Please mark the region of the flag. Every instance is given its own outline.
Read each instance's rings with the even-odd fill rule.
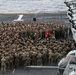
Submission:
[[[50,30],[49,30],[45,32],[45,36],[47,39],[50,35]]]

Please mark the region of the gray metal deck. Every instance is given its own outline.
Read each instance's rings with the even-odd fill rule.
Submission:
[[[57,71],[58,71],[57,67],[28,67],[25,69],[22,68],[14,69],[6,73],[1,73],[0,71],[0,75],[57,75]]]

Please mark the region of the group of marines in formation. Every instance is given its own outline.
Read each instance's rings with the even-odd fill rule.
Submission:
[[[32,23],[28,24],[22,23],[1,23],[0,26],[0,67],[2,72],[6,72],[12,69],[14,69],[20,67],[26,68],[26,66],[31,66],[31,65],[35,66],[52,65],[57,65],[57,64],[61,58],[65,56],[69,51],[75,49],[76,47],[76,43],[72,40],[67,39],[68,37],[68,28],[65,24],[65,26],[60,24],[56,25],[58,24],[46,23]],[[60,37],[60,41],[59,39]]]

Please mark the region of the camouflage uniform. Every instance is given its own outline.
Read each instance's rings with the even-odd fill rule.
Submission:
[[[30,31],[31,30],[27,29],[27,36],[29,39],[30,35]]]
[[[32,61],[32,65],[36,65],[37,61],[36,63],[36,57],[37,53],[33,51],[31,61]]]
[[[5,58],[6,60],[6,70],[9,71],[10,69],[10,58],[7,54]]]
[[[19,53],[16,52],[15,55],[15,68],[18,68],[19,66]]]
[[[25,68],[27,66],[30,66],[30,56],[28,52],[26,52],[25,64]]]
[[[6,60],[4,56],[3,56],[1,60],[1,70],[2,72],[6,72]]]
[[[34,31],[34,35],[35,39],[39,39],[39,31],[37,29]]]
[[[22,66],[22,56],[23,52],[21,50],[19,53],[19,65]]]
[[[42,55],[42,59],[43,65],[47,65],[47,53],[44,49],[42,53],[44,53]]]
[[[10,59],[10,69],[13,68],[11,69],[15,68],[13,66],[13,62],[14,58],[12,54],[9,55]]]
[[[43,30],[41,28],[39,31],[39,36],[41,40],[42,38],[42,34]]]
[[[22,65],[25,69],[26,66],[26,62],[25,64],[26,60],[26,52],[23,52],[22,55]]]
[[[53,54],[51,50],[50,50],[48,54],[49,58],[49,65],[52,65],[53,63],[53,57],[52,59]]]
[[[34,39],[38,40],[36,39],[38,39],[38,35],[36,31],[34,34]]]
[[[40,66],[42,65],[42,54],[40,53],[38,53],[37,58],[37,65]]]
[[[0,54],[0,69],[1,67],[1,52]]]

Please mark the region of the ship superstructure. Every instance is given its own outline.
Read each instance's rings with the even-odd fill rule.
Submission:
[[[68,8],[67,13],[67,15],[71,24],[71,28],[73,36],[73,38],[76,42],[76,0],[65,0],[65,2],[64,2]]]

